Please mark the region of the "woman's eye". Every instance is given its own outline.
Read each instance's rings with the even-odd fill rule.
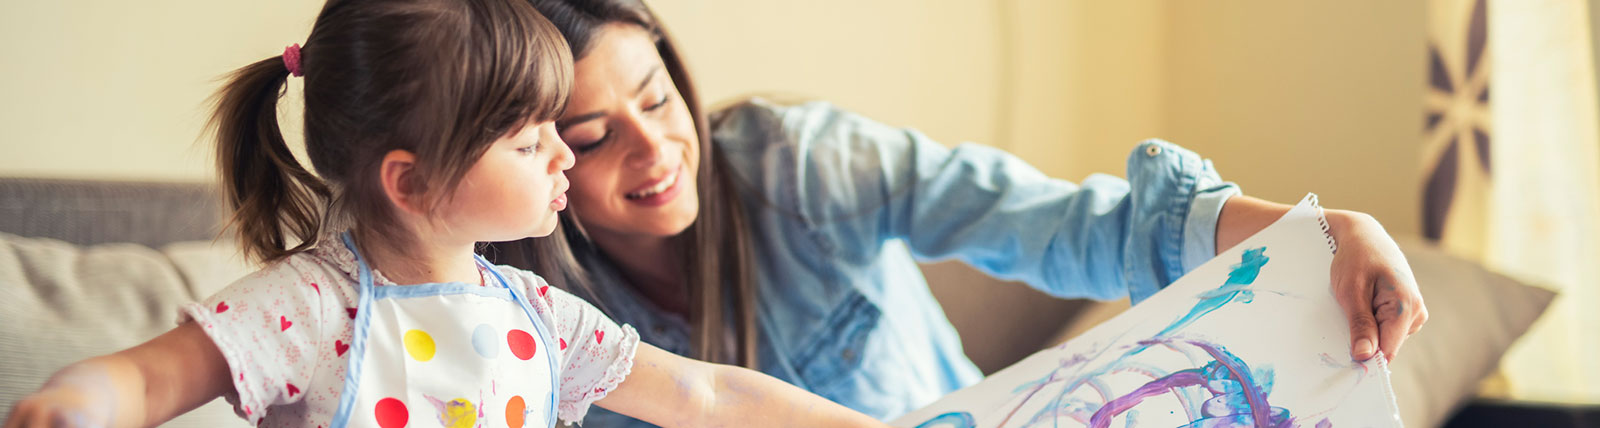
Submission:
[[[659,101],[651,105],[644,108],[643,111],[652,111],[657,109],[665,105],[669,101],[670,95],[666,95],[664,94]]]
[[[608,129],[607,132],[597,139],[592,142],[579,144],[573,144],[570,146],[573,151],[578,154],[582,154],[590,152],[598,148],[608,140],[611,136],[611,133]]]

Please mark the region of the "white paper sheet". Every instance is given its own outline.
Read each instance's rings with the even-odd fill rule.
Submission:
[[[1326,224],[1314,195],[1310,195],[1277,222],[1193,271],[1150,298],[1079,337],[1037,354],[893,422],[894,426],[940,428],[995,427],[1243,427],[1256,426],[1285,427],[1401,427],[1382,356],[1363,362],[1351,360],[1348,322],[1330,290],[1330,272],[1334,243],[1326,234]]]

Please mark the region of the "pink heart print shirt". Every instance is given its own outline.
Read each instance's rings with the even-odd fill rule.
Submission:
[[[225,397],[239,415],[254,425],[276,427],[327,427],[337,412],[345,382],[359,298],[359,268],[355,256],[339,242],[330,240],[307,252],[297,254],[240,279],[202,302],[184,306],[178,322],[194,321],[205,331],[229,364],[234,390]],[[557,417],[568,422],[581,421],[592,403],[606,396],[629,374],[640,335],[630,326],[616,324],[591,304],[549,285],[534,273],[506,266],[494,267],[530,303],[535,315],[555,335],[558,365]],[[375,270],[371,272],[377,287],[397,286]],[[520,344],[503,344],[515,348]]]

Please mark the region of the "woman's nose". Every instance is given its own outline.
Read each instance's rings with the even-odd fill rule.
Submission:
[[[633,126],[629,127],[628,137],[633,140],[626,162],[627,167],[635,169],[647,169],[669,158],[673,145],[666,139],[649,127],[636,122]]]

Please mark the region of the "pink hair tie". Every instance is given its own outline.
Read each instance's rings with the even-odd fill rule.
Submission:
[[[287,69],[293,76],[298,77],[303,76],[303,72],[301,69],[301,49],[300,45],[296,43],[285,48],[282,59]]]

